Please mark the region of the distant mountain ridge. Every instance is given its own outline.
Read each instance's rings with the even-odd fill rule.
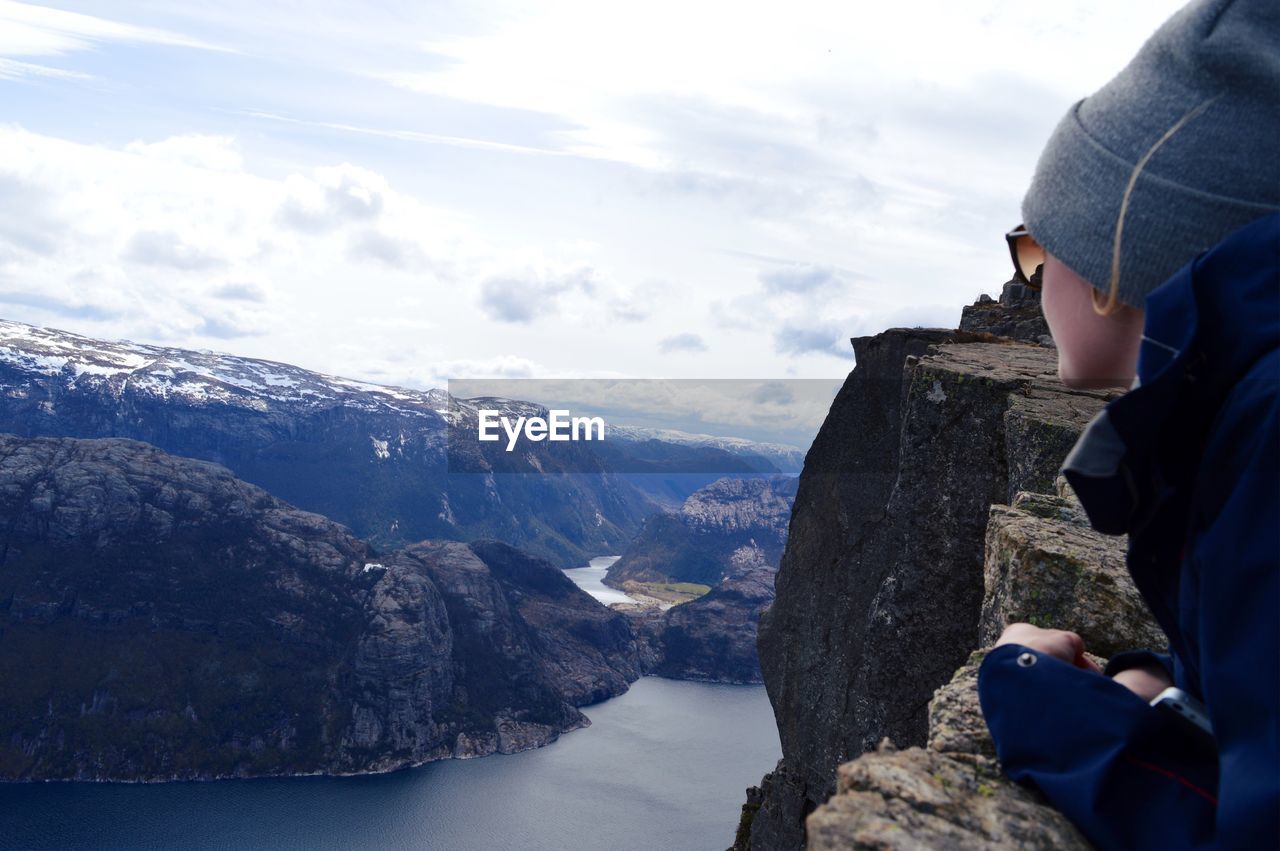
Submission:
[[[759,458],[771,463],[774,468],[771,472],[797,475],[802,468],[806,450],[789,444],[753,441],[742,438],[683,432],[678,430],[618,425],[613,425],[610,430],[613,435],[632,442],[653,440],[683,446],[717,449],[740,457]]]
[[[0,319],[0,430],[24,436],[123,437],[144,441],[174,453],[224,464],[239,476],[300,507],[336,519],[379,546],[399,546],[426,538],[465,540],[491,537],[543,556],[563,567],[584,563],[591,556],[623,550],[660,501],[678,500],[724,471],[754,474],[772,469],[750,442],[666,433],[666,443],[624,429],[607,450],[587,444],[522,443],[515,453],[469,452],[464,476],[451,466],[449,426],[474,421],[477,404],[494,405],[504,412],[525,415],[546,408],[516,399],[459,400],[440,389],[421,390],[384,386],[326,375],[287,364],[209,352],[96,339]],[[641,475],[615,474],[618,469],[640,470]],[[501,471],[535,475],[496,475]]]
[[[240,406],[261,411],[265,402],[317,409],[338,403],[367,410],[446,415],[449,396],[441,389],[418,390],[380,385],[331,376],[282,363],[219,353],[90,338],[78,334],[0,319],[0,363],[16,374],[70,375],[73,381],[88,377],[100,380],[120,393],[132,390],[191,402]]]
[[[447,453],[450,421],[474,412],[442,391],[384,387],[324,375],[288,365],[226,355],[105,341],[4,321],[0,325],[0,430],[31,437],[124,437],[144,441],[176,454],[216,462],[293,504],[339,521],[379,546],[396,547],[427,538],[501,540],[570,567],[600,553],[622,550],[655,504],[629,483],[604,472],[578,476],[540,475],[564,469],[540,444],[528,444],[502,461],[535,476],[494,476],[482,465],[476,474],[451,475]]]

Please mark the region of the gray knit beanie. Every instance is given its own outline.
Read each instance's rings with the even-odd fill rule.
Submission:
[[[1244,224],[1280,209],[1280,0],[1196,0],[1175,14],[1148,40],[1127,67],[1095,94],[1076,103],[1060,122],[1041,155],[1021,209],[1027,229],[1038,242],[1105,295],[1110,285],[1115,232],[1124,191],[1139,161],[1182,118],[1203,107],[1154,152],[1135,183],[1124,220],[1118,291],[1119,301],[1142,309],[1146,295],[1195,257]]]

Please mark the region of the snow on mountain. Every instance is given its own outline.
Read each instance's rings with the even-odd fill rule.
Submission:
[[[67,376],[73,384],[88,377],[118,394],[129,388],[135,391],[195,404],[220,404],[258,409],[266,402],[312,409],[343,405],[408,413],[447,413],[448,397],[442,389],[420,390],[380,385],[321,374],[292,365],[213,352],[99,340],[63,331],[0,319],[0,364],[20,372]]]
[[[71,388],[88,381],[118,397],[126,391],[199,406],[220,405],[257,410],[289,408],[301,411],[321,410],[340,406],[387,413],[426,415],[435,422],[437,416],[461,425],[475,421],[477,409],[492,409],[507,417],[547,416],[547,408],[537,403],[492,397],[454,399],[443,388],[415,389],[382,385],[323,374],[288,364],[227,354],[90,338],[70,332],[0,319],[0,368],[7,367],[19,374],[65,377]],[[607,424],[606,437],[635,442],[650,440],[685,446],[717,448],[735,455],[755,455],[770,459],[783,471],[799,471],[805,451],[795,446],[663,429]],[[5,390],[10,396],[23,393],[21,386],[12,384]]]

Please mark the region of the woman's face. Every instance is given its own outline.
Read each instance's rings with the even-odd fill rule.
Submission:
[[[1064,383],[1074,388],[1130,387],[1135,376],[1144,316],[1143,311],[1122,304],[1116,312],[1105,316],[1096,313],[1092,305],[1092,286],[1055,257],[1046,253],[1042,277],[1041,301],[1043,313],[1059,352],[1058,375]]]

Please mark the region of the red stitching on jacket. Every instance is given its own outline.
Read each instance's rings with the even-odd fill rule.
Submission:
[[[1216,797],[1180,775],[1156,765],[1125,755],[1125,760],[1136,766],[1156,773],[1168,778],[1175,780],[1207,800],[1216,807],[1218,803]]]

